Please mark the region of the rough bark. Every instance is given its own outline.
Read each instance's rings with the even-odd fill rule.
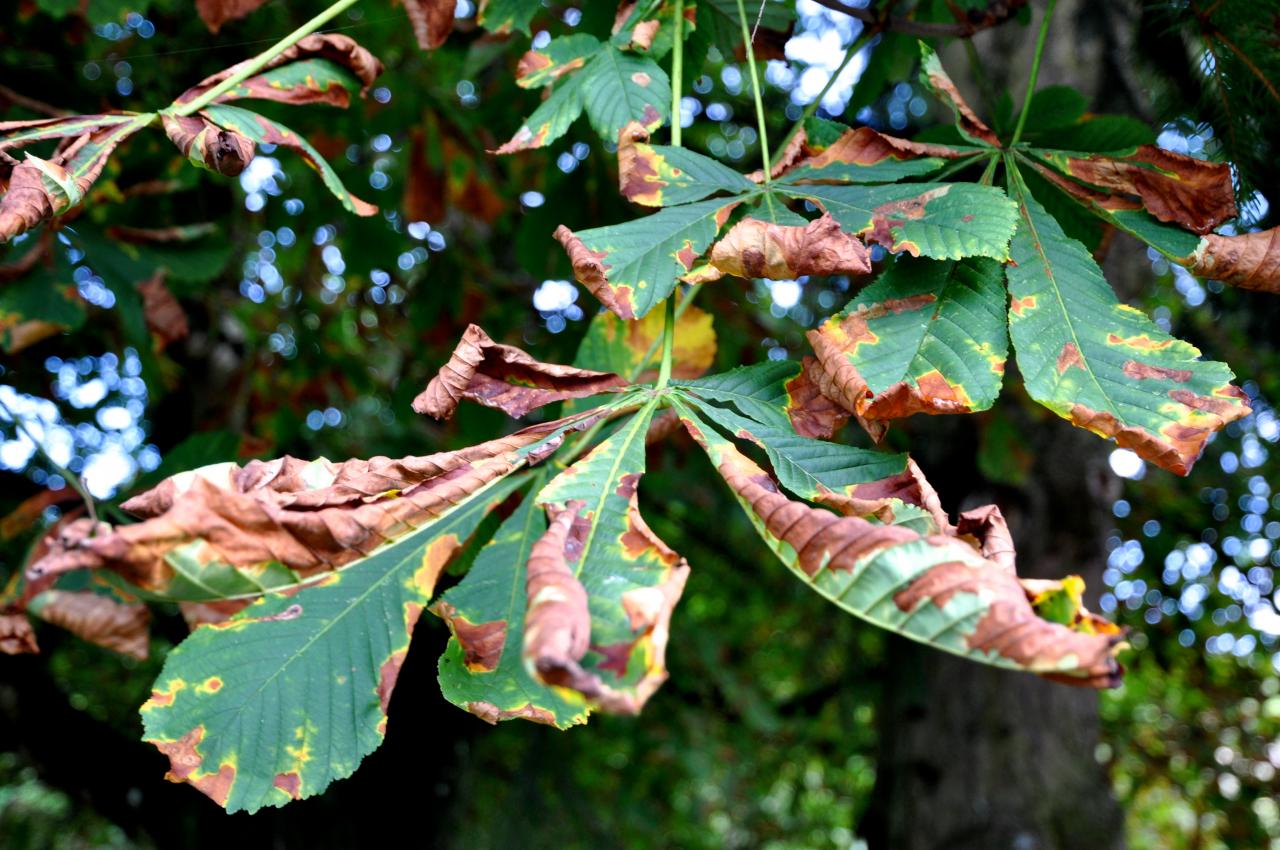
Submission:
[[[1124,847],[1123,814],[1114,799],[1107,774],[1094,758],[1100,735],[1097,694],[969,663],[896,639],[888,648],[888,673],[879,721],[881,732],[876,787],[859,831],[874,850],[1119,850]],[[1005,510],[1018,545],[1020,573],[1051,578],[1074,572],[1087,579],[1094,603],[1102,583],[1110,504],[1118,495],[1118,481],[1107,472],[1106,457],[1112,446],[1053,417],[1037,415],[1010,374],[1001,410],[1015,419],[1035,460],[1025,486],[1004,488],[984,481],[976,466],[977,425],[973,417],[912,421],[911,448],[948,505],[964,508],[994,500]],[[1060,3],[1044,59],[1040,84],[1070,83],[1090,95],[1097,110],[1143,115],[1126,57],[1133,12],[1129,5],[1084,0]],[[974,39],[988,79],[1021,98],[1035,31],[1009,25]],[[1131,296],[1152,281],[1143,250],[1117,242],[1106,270],[1121,297]],[[962,48],[948,67],[964,69]],[[979,87],[972,79],[961,86],[976,92]]]

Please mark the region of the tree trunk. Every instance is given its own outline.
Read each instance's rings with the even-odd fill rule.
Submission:
[[[1097,693],[978,665],[895,638],[888,649],[888,674],[880,716],[881,739],[876,788],[859,831],[875,850],[1114,850],[1124,847],[1123,814],[1114,800],[1106,772],[1094,758],[1100,735]],[[959,510],[994,501],[1005,511],[1018,546],[1018,572],[1035,577],[1084,576],[1095,604],[1103,573],[1110,504],[1118,494],[1118,482],[1107,472],[1105,459],[1112,446],[1030,406],[1012,367],[1000,413],[1011,418],[1034,460],[1024,484],[1014,488],[985,482],[975,463],[980,422],[942,417],[911,423],[911,448],[948,505]],[[1090,97],[1094,110],[1143,115],[1148,105],[1136,101],[1127,54],[1134,11],[1125,4],[1066,0],[1058,5],[1039,84],[1073,84]],[[975,43],[988,83],[1007,87],[1020,103],[1036,32],[1014,25],[983,34]],[[1151,272],[1137,244],[1116,242],[1106,274],[1123,296],[1149,284]],[[965,53],[953,49],[943,58],[964,91],[978,95],[977,81],[964,79]]]

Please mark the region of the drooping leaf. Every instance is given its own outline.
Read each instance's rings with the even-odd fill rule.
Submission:
[[[436,519],[477,490],[552,452],[568,432],[588,427],[610,411],[601,409],[526,428],[511,435],[457,451],[399,459],[349,460],[336,465],[324,459],[309,462],[289,457],[239,466],[227,462],[176,475],[124,503],[124,508],[146,519],[136,524],[105,528],[83,519],[63,527],[52,540],[49,554],[32,564],[27,573],[32,580],[85,568],[108,569],[157,597],[196,601],[257,594],[294,585],[307,578],[344,567]]]
[[[235,131],[259,144],[272,144],[287,147],[299,153],[307,163],[319,173],[325,185],[338,199],[347,210],[357,215],[368,216],[375,214],[378,208],[361,200],[346,190],[337,175],[328,163],[305,138],[279,123],[245,109],[224,104],[217,104],[209,107],[200,113],[222,128]]]
[[[265,596],[228,621],[198,628],[170,656],[141,712],[146,739],[170,759],[169,780],[188,783],[231,812],[277,806],[322,792],[335,780],[351,776],[361,759],[379,746],[385,734],[388,707],[417,619],[430,601],[438,574],[471,536],[487,512],[507,497],[519,482],[509,479],[487,483],[428,523],[296,593]]]
[[[999,394],[1007,354],[1006,297],[1001,266],[985,257],[943,262],[903,257],[827,322],[807,334],[824,375],[823,389],[850,411],[868,419],[894,419],[918,413],[968,413],[989,408]]]
[[[829,213],[800,227],[773,224],[750,217],[740,220],[712,247],[709,263],[722,273],[744,278],[792,279],[806,275],[862,275],[871,273],[870,255],[864,244],[841,229],[839,223]]]
[[[165,285],[165,271],[161,269],[149,279],[139,284],[138,288],[143,300],[143,310],[148,329],[155,340],[157,349],[162,350],[169,345],[186,337],[189,333],[189,325],[187,316],[181,305]]]
[[[925,42],[920,42],[921,64],[920,80],[923,85],[931,90],[939,99],[950,107],[956,119],[956,126],[964,138],[971,142],[996,147],[1000,145],[999,138],[976,114],[965,100],[952,80],[943,68],[937,55]]]
[[[906,455],[867,450],[798,435],[788,424],[763,423],[742,415],[729,407],[701,402],[691,394],[686,397],[709,419],[735,437],[753,442],[764,450],[779,481],[784,488],[799,497],[826,504],[847,515],[874,516],[893,521],[896,509],[908,504],[931,509],[937,499],[913,465],[909,469]],[[938,506],[940,527],[948,525]]]
[[[133,115],[128,122],[111,124],[82,134],[60,148],[51,160],[46,161],[28,153],[24,162],[15,166],[10,175],[7,189],[0,201],[0,242],[7,241],[52,217],[61,215],[79,205],[104,168],[111,154],[124,140],[151,121],[152,114]]]
[[[1233,376],[1226,364],[1201,360],[1198,349],[1163,332],[1140,311],[1119,303],[1096,263],[1083,246],[1065,236],[1056,221],[1033,199],[1014,171],[1011,189],[1017,195],[1022,217],[1010,251],[1014,261],[1006,270],[1011,306],[1009,316],[1010,333],[1028,394],[1057,414],[1181,475],[1189,471],[1212,433],[1250,412],[1246,396],[1230,383]]]
[[[587,287],[603,304],[625,320],[641,317],[671,294],[678,279],[692,269],[696,260],[704,253],[738,201],[727,199],[705,201],[662,209],[651,215],[621,224],[575,232],[562,225],[554,233],[567,251],[577,280]]]
[[[516,419],[548,404],[572,398],[582,398],[622,388],[628,383],[617,374],[537,361],[519,348],[496,343],[478,326],[470,324],[449,360],[413,402],[414,411],[438,418],[450,418],[461,400],[466,399],[499,409]]]
[[[958,259],[969,256],[984,256],[1003,261],[1008,258],[1008,242],[1016,222],[1017,208],[1002,192],[993,188],[974,184],[914,183],[915,184],[779,186],[778,191],[788,196],[812,200],[833,216],[846,232],[861,236],[894,252],[905,251],[914,256],[925,256],[937,259]]]
[[[876,524],[854,516],[840,516],[787,498],[768,474],[721,437],[686,406],[678,406],[687,429],[699,441],[768,546],[803,581],[845,611],[898,634],[981,663],[1040,674],[1059,681],[1093,687],[1110,687],[1119,684],[1120,669],[1114,657],[1120,635],[1082,633],[1037,616],[1026,591],[1011,567],[1012,552],[995,561],[960,538],[947,534],[921,535],[907,526]]]
[[[555,86],[548,97],[535,109],[510,139],[492,152],[501,155],[543,147],[562,136],[581,114],[583,109],[582,92],[584,77],[581,73],[569,75]]]
[[[1212,163],[1175,153],[1153,146],[1143,146],[1122,156],[1099,154],[1076,156],[1060,151],[1035,150],[1031,153],[1066,176],[1114,194],[1133,196],[1153,215],[1161,221],[1174,223],[1200,234],[1207,233],[1215,227],[1236,216],[1235,195],[1229,167],[1224,163]]]
[[[341,34],[328,33],[307,35],[271,59],[260,71],[220,95],[215,102],[220,103],[242,99],[266,99],[290,104],[325,103],[343,108],[349,105],[351,91],[358,88],[362,95],[367,92],[383,69],[382,63],[352,38]],[[240,71],[256,59],[249,59],[209,76],[176,98],[173,105],[189,103]]]
[[[529,495],[481,550],[463,580],[440,597],[430,610],[448,624],[452,635],[439,663],[439,679],[444,698],[490,723],[519,718],[563,728],[586,722],[588,709],[580,700],[566,700],[558,691],[532,679],[523,663],[526,568],[531,548],[547,529],[544,513]],[[544,474],[535,475],[529,489],[535,493],[546,480]]]
[[[138,112],[111,113],[73,116],[25,121],[0,122],[0,150],[13,150],[38,141],[77,137],[105,128],[129,123],[139,116]]]
[[[622,425],[618,431],[554,479],[537,494],[537,504],[548,507],[549,529],[531,551],[528,569],[528,592],[523,655],[529,675],[566,693],[576,693],[594,707],[610,713],[636,714],[666,678],[665,657],[670,619],[688,576],[689,566],[650,530],[640,515],[636,493],[645,468],[644,445],[654,408],[652,403]]]
[[[253,140],[234,130],[221,128],[205,118],[194,116],[163,115],[162,119],[166,133],[186,158],[199,167],[229,176],[238,176],[255,156],[255,146]]]
[[[648,144],[649,131],[637,122],[631,122],[621,131],[618,142],[619,181],[621,194],[630,201],[644,206],[661,207],[696,202],[719,192],[738,194],[755,190],[756,186],[741,174],[714,160],[684,148]]]
[[[924,176],[940,170],[948,161],[979,155],[984,149],[955,147],[920,143],[881,134],[868,127],[848,128],[835,140],[825,139],[818,151],[798,160],[777,178],[785,183],[813,182],[858,183],[894,182],[906,178]]]

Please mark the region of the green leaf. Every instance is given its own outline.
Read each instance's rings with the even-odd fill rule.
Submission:
[[[622,195],[634,203],[654,207],[673,206],[699,201],[718,192],[741,194],[757,191],[758,186],[738,172],[711,158],[683,148],[626,141],[620,152]],[[634,156],[625,153],[629,149]]]
[[[525,121],[510,140],[497,149],[494,153],[505,154],[543,147],[562,136],[583,111],[582,93],[584,77],[582,73],[570,75],[553,88],[550,94]]]
[[[600,51],[603,45],[595,37],[585,33],[576,33],[552,39],[544,48],[530,50],[522,58],[517,69],[516,83],[523,88],[537,88],[550,84],[564,75],[583,67],[590,58]]]
[[[623,53],[611,46],[596,55],[581,72],[582,82],[582,100],[589,122],[603,140],[616,143],[621,129],[633,120],[650,130],[655,130],[670,117],[671,90],[668,75],[652,59],[628,53]]]
[[[1022,217],[1011,247],[1013,262],[1006,271],[1011,298],[1010,333],[1027,390],[1033,398],[1070,422],[1108,438],[1161,466],[1181,474],[1188,473],[1212,433],[1250,412],[1244,394],[1230,383],[1234,375],[1224,363],[1201,360],[1196,347],[1163,333],[1144,313],[1119,302],[1092,257],[1081,244],[1066,237],[1058,223],[1033,199],[1015,169],[1011,173]]]
[[[848,393],[840,402],[867,419],[893,419],[917,413],[968,413],[989,408],[999,394],[1008,348],[1005,317],[1007,301],[1000,264],[985,258],[943,262],[904,257],[809,336],[818,359],[828,373],[839,376],[838,384]]]
[[[173,762],[169,778],[190,783],[231,812],[275,806],[320,793],[335,780],[350,776],[362,759],[379,746],[385,734],[387,707],[418,616],[430,599],[442,563],[465,543],[485,515],[511,493],[520,480],[507,478],[487,486],[439,518],[292,595],[265,596],[228,622],[199,628],[169,655],[149,700],[141,708],[146,740],[156,745]]]
[[[1129,151],[1139,146],[1155,143],[1155,134],[1147,124],[1129,116],[1113,115],[1092,115],[1084,118],[1071,126],[1024,134],[1024,141],[1063,151],[1092,152],[1120,152]]]
[[[704,201],[680,206],[666,207],[651,215],[621,224],[581,231],[576,234],[563,227],[555,233],[568,252],[578,280],[588,287],[603,303],[622,318],[640,318],[670,295],[680,277],[688,272],[710,245],[728,213],[739,201],[734,199]]]
[[[530,22],[542,7],[540,0],[488,0],[481,4],[478,20],[481,26],[496,34],[504,34],[514,31],[530,35]]]
[[[72,137],[109,127],[128,124],[141,113],[125,112],[127,113],[84,115],[28,121],[0,122],[0,143],[7,152],[40,141]]]
[[[272,144],[291,148],[301,155],[306,162],[319,173],[324,184],[349,212],[363,216],[369,216],[377,212],[377,207],[362,201],[346,190],[336,173],[328,163],[305,138],[279,123],[240,107],[220,104],[207,107],[202,114],[219,126],[239,132],[248,137],[258,144]]]
[[[66,260],[64,251],[56,247],[52,252],[54,263],[51,268],[39,263],[22,277],[0,284],[0,347],[7,353],[14,353],[54,333],[79,329],[84,323],[86,316],[85,305],[78,293],[70,265]]]
[[[800,498],[821,501],[829,494],[853,495],[856,486],[877,481],[901,474],[906,468],[907,455],[873,451],[801,436],[790,425],[766,424],[741,415],[730,408],[709,404],[689,394],[688,399],[715,423],[737,438],[751,440],[764,450],[781,485]]]
[[[851,185],[779,187],[779,191],[791,197],[813,200],[838,220],[843,230],[879,244],[894,252],[905,251],[913,255],[944,259],[958,259],[969,256],[984,256],[999,260],[1008,259],[1008,242],[1016,223],[1017,207],[998,189],[974,184],[919,183],[913,184],[870,186]]]
[[[1024,128],[1024,139],[1027,134],[1070,127],[1078,122],[1086,112],[1088,105],[1088,99],[1074,87],[1065,85],[1054,85],[1039,89],[1032,96]]]
[[[685,382],[673,382],[673,386],[679,388],[700,399],[733,405],[739,411],[758,423],[780,429],[791,428],[789,412],[794,406],[790,386],[801,375],[801,365],[794,361],[772,360]]]
[[[526,566],[532,546],[547,528],[546,517],[531,497],[526,497],[516,511],[502,523],[491,540],[482,548],[464,579],[440,597],[430,610],[449,624],[452,635],[439,662],[439,679],[443,696],[454,704],[490,722],[518,718],[550,724],[562,729],[586,722],[589,711],[580,699],[568,699],[561,691],[536,682],[521,663],[524,633]],[[546,481],[545,474],[536,474],[529,488],[535,493]]]

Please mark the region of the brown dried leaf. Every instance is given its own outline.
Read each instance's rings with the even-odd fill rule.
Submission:
[[[755,218],[746,218],[738,222],[712,248],[709,261],[721,272],[744,278],[792,279],[803,275],[868,274],[872,270],[867,247],[853,236],[841,230],[839,223],[828,213],[802,227],[772,224]]]
[[[1128,156],[1117,158],[1101,155],[1074,157],[1056,154],[1048,158],[1053,165],[1076,179],[1111,192],[1137,197],[1148,211],[1161,221],[1174,223],[1200,234],[1207,234],[1215,227],[1235,217],[1237,212],[1230,168],[1226,163],[1214,163],[1175,153],[1150,145],[1144,145]]]
[[[813,357],[805,357],[802,362],[802,371],[786,385],[790,403],[788,413],[793,429],[802,436],[820,439],[831,439],[838,430],[844,426],[849,417],[848,412],[821,391],[811,374]]]
[[[8,609],[0,612],[0,653],[11,655],[39,653],[39,649],[30,620],[24,612]]]
[[[38,595],[29,606],[33,614],[76,635],[86,641],[144,661],[148,657],[150,613],[144,604],[126,604],[96,593],[49,590]]]
[[[309,462],[289,457],[239,466],[229,462],[174,475],[122,506],[147,520],[116,528],[82,519],[68,524],[46,539],[49,550],[26,571],[32,582],[81,568],[107,568],[147,591],[163,592],[175,575],[165,556],[184,546],[182,556],[251,571],[274,562],[304,577],[343,566],[436,517],[487,484],[525,464],[538,462],[558,447],[567,431],[587,428],[602,416],[593,411],[529,427],[514,434],[464,449],[420,457],[355,459],[336,464],[323,459]]]
[[[547,404],[571,398],[582,398],[626,386],[626,381],[618,375],[537,361],[519,348],[496,343],[478,326],[470,325],[448,361],[413,403],[414,410],[440,419],[451,417],[461,400],[466,399],[502,410],[510,416],[518,418]]]
[[[196,0],[196,10],[202,20],[211,32],[216,34],[226,22],[243,18],[261,6],[267,0]]]
[[[865,391],[865,382],[852,364],[844,357],[831,357],[829,364],[819,356],[804,358],[804,375],[823,397],[836,404],[856,419],[861,427],[878,443],[883,439],[889,427],[888,421],[868,418],[861,413],[857,401]]]
[[[143,299],[144,316],[148,328],[155,337],[158,350],[162,350],[172,343],[186,337],[190,333],[186,312],[165,285],[165,273],[162,268],[151,278],[138,284],[137,287]]]
[[[351,71],[361,82],[361,96],[365,96],[383,69],[382,63],[353,39],[344,35],[327,33],[308,35],[270,60],[260,71],[264,71],[297,61],[316,58],[329,60]],[[294,104],[320,102],[342,107],[348,106],[349,97],[345,88],[304,89],[300,87],[276,88],[263,83],[259,74],[249,78],[234,89],[215,99],[217,103],[245,96],[236,90],[251,91],[254,98],[277,100]],[[248,59],[208,77],[179,96],[173,103],[182,104],[194,100],[255,60]]]
[[[433,50],[445,42],[452,31],[454,25],[456,0],[404,0],[405,9],[411,23],[417,43],[422,50]]]
[[[252,140],[237,131],[219,127],[201,116],[179,116],[166,114],[161,117],[167,135],[184,156],[210,170],[229,176],[238,176],[255,156],[255,145]]]
[[[53,215],[52,199],[45,188],[42,172],[34,166],[24,163],[15,167],[10,177],[7,190],[0,202],[0,241],[5,241],[36,226]]]
[[[1224,236],[1211,233],[1204,236],[1192,257],[1193,261],[1189,267],[1192,272],[1201,276],[1220,280],[1243,289],[1280,294],[1280,227],[1264,231],[1246,233],[1234,236]]]

